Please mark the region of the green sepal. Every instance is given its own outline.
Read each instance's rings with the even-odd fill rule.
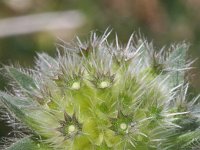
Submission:
[[[120,136],[116,136],[114,131],[108,129],[108,130],[105,131],[104,135],[104,139],[108,147],[113,147],[119,145],[119,144],[121,140]]]
[[[73,100],[75,111],[79,112],[79,120],[82,122],[93,115],[93,113],[91,113],[92,104],[93,103],[94,105],[96,102],[95,96],[94,94],[92,90],[93,90],[93,89],[87,86],[83,86],[85,87],[81,87],[81,89],[77,90],[72,90],[69,92],[69,96],[72,95],[73,95]],[[90,99],[91,96],[94,99]],[[92,103],[91,102],[92,100]]]
[[[94,146],[92,144],[86,136],[80,135],[81,136],[77,136],[74,142],[73,147],[72,149],[75,150],[94,150]]]
[[[50,148],[46,145],[45,144],[33,141],[30,137],[26,137],[22,139],[21,139],[15,143],[13,144],[8,148],[5,150],[52,150],[54,149]]]
[[[95,145],[99,145],[98,146],[102,144],[103,140],[103,135],[100,131],[98,127],[97,121],[96,123],[95,121],[91,119],[91,120],[86,121],[83,125],[83,131],[87,136],[88,134],[88,138],[92,141],[90,142],[94,143]]]

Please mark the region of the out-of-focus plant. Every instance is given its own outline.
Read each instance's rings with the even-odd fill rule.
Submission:
[[[189,69],[191,62],[186,62],[185,57],[188,46],[184,43],[173,45],[167,50],[163,49],[159,52],[156,52],[152,44],[147,42],[144,38],[136,34],[131,36],[127,44],[123,46],[119,43],[117,35],[115,40],[112,44],[107,41],[110,32],[106,31],[102,36],[97,36],[96,33],[92,33],[89,40],[82,42],[79,38],[74,42],[70,44],[63,43],[58,45],[58,54],[56,58],[51,57],[44,53],[38,54],[34,69],[24,69],[19,67],[9,66],[4,66],[5,76],[9,78],[12,90],[5,92],[0,92],[0,99],[3,104],[3,118],[9,121],[19,135],[10,140],[12,144],[5,149],[10,150],[45,150],[58,149],[62,150],[66,149],[77,150],[100,150],[115,149],[122,150],[127,149],[146,150],[155,149],[172,150],[193,149],[199,147],[200,137],[198,103],[198,96],[192,100],[188,100],[188,85],[185,76],[185,71]]]

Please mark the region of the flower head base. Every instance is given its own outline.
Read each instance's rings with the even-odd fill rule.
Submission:
[[[185,71],[190,68],[190,64],[185,59],[185,54],[188,48],[185,43],[171,46],[169,51],[162,50],[157,53],[154,49],[152,43],[149,43],[140,36],[134,35],[131,36],[126,46],[120,46],[117,35],[115,42],[110,44],[107,40],[110,32],[106,31],[101,37],[97,36],[96,33],[92,33],[89,41],[83,42],[78,38],[72,45],[66,44],[62,44],[58,45],[58,56],[55,58],[43,53],[38,55],[35,69],[24,69],[6,66],[4,67],[6,74],[12,81],[12,92],[0,92],[0,99],[4,107],[8,109],[11,115],[28,128],[31,132],[26,133],[27,137],[20,140],[25,141],[34,149],[43,150],[63,150],[67,149],[72,150],[122,150],[127,149],[146,150],[163,149],[168,150],[195,148],[199,146],[200,139],[199,112],[197,109],[199,96],[189,101],[187,95],[187,91],[188,87],[185,80]],[[19,143],[20,150],[28,149]],[[193,127],[191,131],[187,126],[188,124]],[[185,106],[183,110],[180,106]],[[17,146],[13,145],[10,149]]]

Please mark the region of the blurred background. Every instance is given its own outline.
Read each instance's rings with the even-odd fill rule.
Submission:
[[[90,31],[96,31],[101,34],[109,27],[113,29],[113,33],[118,33],[119,38],[123,43],[127,41],[130,35],[135,31],[141,31],[150,41],[152,40],[158,49],[165,45],[180,42],[184,40],[190,43],[190,49],[187,55],[191,58],[199,58],[200,54],[200,0],[118,0],[61,0],[57,1],[53,0],[0,0],[0,65],[5,64],[18,63],[25,67],[32,67],[37,52],[45,52],[55,56],[56,51],[55,44],[58,38],[66,41],[70,41],[76,37],[74,36],[88,37]],[[200,92],[200,73],[199,68],[200,60],[198,60],[192,65],[196,68],[191,71],[190,74],[191,91],[195,94]],[[0,121],[0,137],[7,136],[10,130],[3,121]],[[7,87],[7,83],[0,74],[0,90],[5,90]]]

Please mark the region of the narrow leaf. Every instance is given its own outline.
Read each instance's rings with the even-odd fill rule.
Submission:
[[[10,112],[14,113],[17,118],[29,127],[35,131],[40,133],[44,136],[47,137],[51,135],[55,136],[56,133],[55,130],[44,132],[44,125],[45,127],[46,128],[54,128],[58,126],[59,126],[59,124],[57,120],[51,114],[44,110],[40,109],[37,105],[33,100],[29,99],[21,99],[17,97],[9,95],[3,92],[0,92],[0,99],[3,103],[9,110]],[[37,110],[36,107],[37,106]]]
[[[31,89],[36,88],[36,86],[33,79],[29,76],[15,68],[9,67],[5,67],[7,72],[9,75],[10,76],[23,88],[26,90],[33,90]]]
[[[22,139],[13,144],[8,148],[5,150],[52,150],[52,149],[42,143],[37,142],[33,141],[30,137],[26,137]]]

